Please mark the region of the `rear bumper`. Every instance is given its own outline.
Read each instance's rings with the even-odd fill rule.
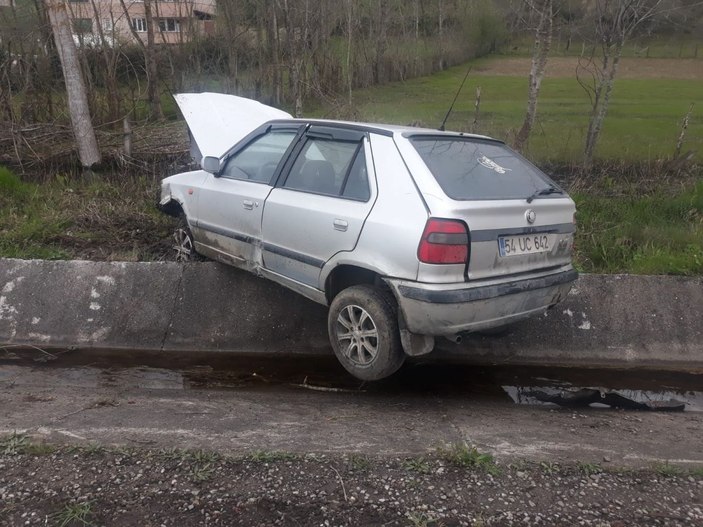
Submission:
[[[526,279],[483,282],[472,284],[424,284],[416,282],[386,279],[394,291],[408,330],[414,333],[438,336],[450,336],[459,333],[486,329],[503,325],[540,313],[564,299],[578,276],[577,272],[571,268],[563,271]]]

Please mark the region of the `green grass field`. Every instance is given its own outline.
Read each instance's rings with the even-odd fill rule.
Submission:
[[[470,132],[473,119],[476,88],[481,86],[481,101],[477,132],[497,137],[510,143],[521,124],[526,110],[527,75],[490,75],[491,64],[498,64],[502,57],[478,59],[465,66],[450,69],[437,75],[355,91],[354,108],[360,120],[401,124],[420,122],[423,126],[434,128],[439,126],[469,65],[481,72],[470,75],[447,123],[447,129]],[[703,59],[694,63],[700,66],[700,79],[654,78],[617,78],[596,157],[605,160],[643,161],[669,157],[673,155],[680,130],[680,124],[691,103],[696,103],[682,151],[695,151],[696,159],[703,160]],[[571,77],[549,77],[544,80],[539,102],[537,123],[526,154],[537,162],[579,163],[588,123],[589,99],[575,78]],[[311,109],[311,113],[322,117],[328,110],[319,106]],[[661,75],[675,75],[675,68],[667,67]]]

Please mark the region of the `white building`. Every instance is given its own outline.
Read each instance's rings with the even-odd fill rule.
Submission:
[[[147,26],[144,0],[124,0],[124,8],[120,0],[68,0],[67,2],[73,21],[74,34],[77,42],[90,45],[99,45],[103,38],[109,44],[134,42],[135,37],[147,42]],[[214,30],[215,0],[151,0],[151,7],[156,44],[175,44],[189,41],[199,35],[211,34]]]

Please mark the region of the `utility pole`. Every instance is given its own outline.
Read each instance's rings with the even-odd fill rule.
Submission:
[[[80,67],[78,55],[72,33],[71,25],[65,0],[44,0],[47,10],[64,76],[70,115],[80,161],[83,167],[89,168],[101,161],[101,157],[91,119],[88,103],[85,83]]]

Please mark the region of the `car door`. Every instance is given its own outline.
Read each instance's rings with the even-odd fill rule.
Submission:
[[[231,264],[243,267],[252,267],[261,264],[260,249],[262,212],[264,203],[272,188],[272,182],[287,151],[291,149],[301,125],[273,125],[251,139],[242,147],[225,157],[219,173],[208,178],[200,189],[199,212],[196,222],[198,249],[205,254]]]
[[[321,268],[337,252],[354,250],[364,222],[372,207],[376,192],[371,170],[370,149],[364,132],[313,125],[306,132],[293,157],[286,165],[278,184],[269,194],[264,207],[262,228],[263,244],[263,264],[265,269],[286,279],[320,289],[319,280]]]

